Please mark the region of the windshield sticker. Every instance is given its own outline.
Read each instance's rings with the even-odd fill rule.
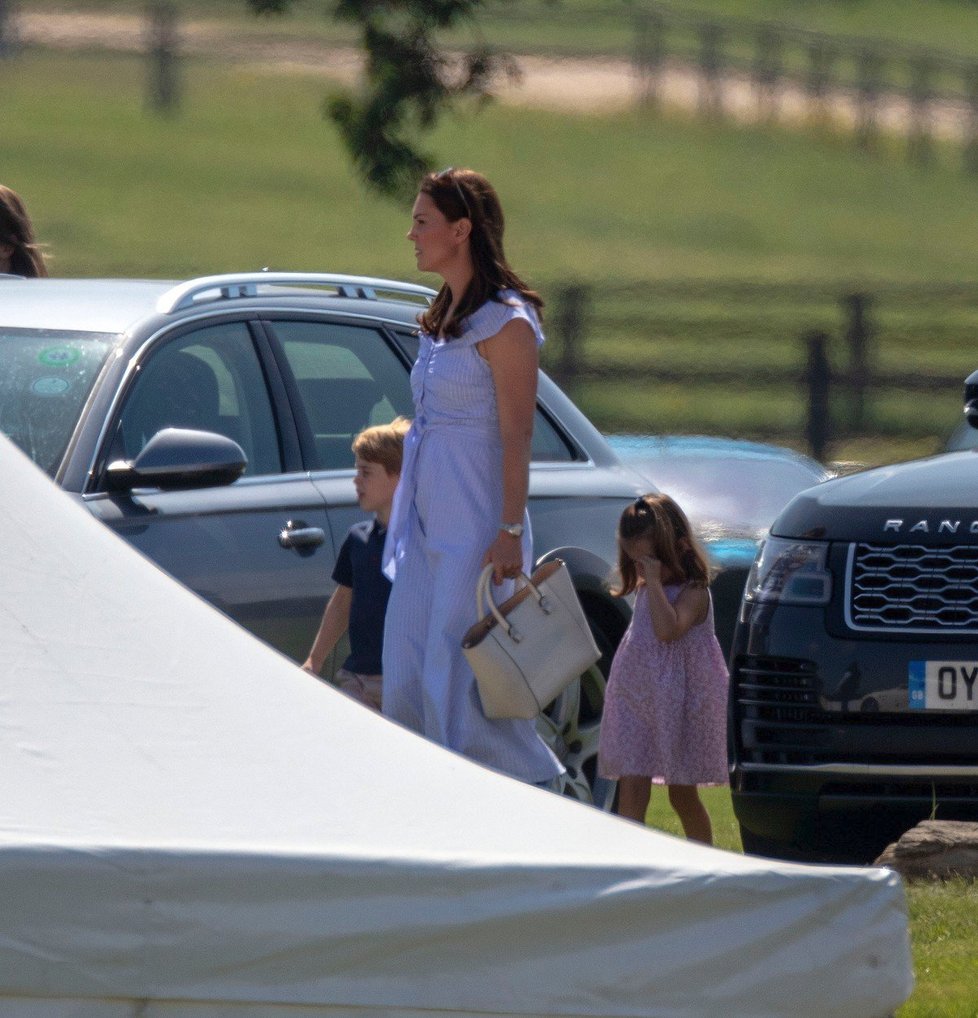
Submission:
[[[70,387],[70,382],[66,379],[62,377],[43,377],[35,380],[31,386],[31,392],[36,395],[44,397],[57,396],[64,394]]]
[[[38,359],[41,364],[51,367],[65,367],[75,362],[81,355],[80,350],[62,347],[46,349],[40,353]]]

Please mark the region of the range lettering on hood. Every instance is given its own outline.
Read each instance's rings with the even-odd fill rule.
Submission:
[[[909,520],[893,518],[887,519],[883,527],[884,533],[891,533],[960,534],[978,534],[978,520],[969,521],[956,519],[927,520],[929,519]]]

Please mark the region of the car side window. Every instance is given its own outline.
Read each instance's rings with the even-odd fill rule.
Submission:
[[[399,415],[414,416],[408,369],[380,332],[373,328],[339,323],[283,320],[272,323],[298,387],[314,442],[316,461],[312,468],[325,470],[350,468],[354,465],[351,444],[355,435],[365,427],[390,421]]]
[[[135,457],[151,437],[166,426],[217,432],[240,444],[247,457],[246,475],[255,476],[282,472],[279,437],[265,378],[246,322],[227,322],[200,329],[170,341],[150,353],[122,410],[114,453],[128,460]]]
[[[531,462],[572,462],[576,458],[571,448],[557,429],[537,406],[534,424],[534,430],[531,449]]]

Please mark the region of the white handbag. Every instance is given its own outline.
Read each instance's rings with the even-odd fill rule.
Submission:
[[[531,577],[521,574],[526,585],[497,606],[491,594],[492,566],[486,566],[479,577],[476,589],[476,610],[479,621],[469,629],[462,641],[462,649],[475,675],[484,714],[488,718],[534,718],[573,681],[597,661],[600,655],[578,599],[565,563],[557,558],[538,568]]]

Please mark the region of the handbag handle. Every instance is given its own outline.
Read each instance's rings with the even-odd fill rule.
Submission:
[[[486,606],[507,635],[515,642],[519,642],[522,636],[508,621],[499,609],[492,596],[491,587],[491,579],[495,568],[490,564],[483,568],[476,586],[476,618],[482,618],[486,613]],[[552,610],[545,595],[534,584],[531,579],[526,573],[521,571],[520,577],[533,593],[539,606],[546,614],[550,614]]]

